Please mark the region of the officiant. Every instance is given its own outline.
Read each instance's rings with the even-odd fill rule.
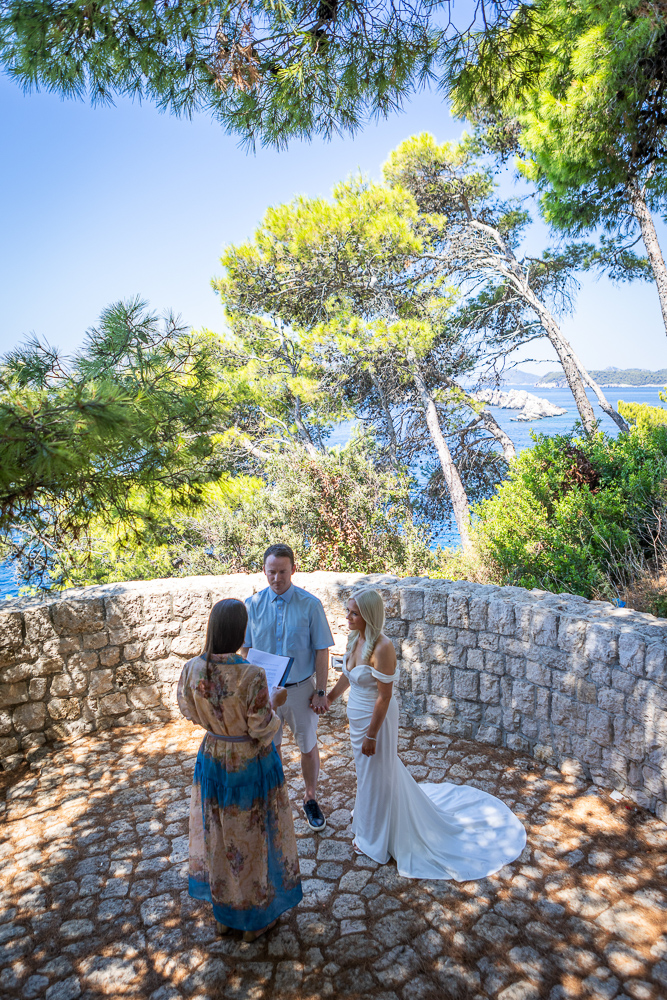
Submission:
[[[246,600],[248,623],[242,653],[245,657],[251,647],[270,653],[294,658],[286,684],[287,700],[276,710],[282,725],[273,741],[280,752],[284,723],[288,725],[300,750],[305,792],[303,805],[306,821],[312,830],[320,832],[326,827],[326,820],[317,801],[317,785],[320,767],[317,733],[319,715],[327,711],[326,694],[330,648],[333,644],[333,637],[320,599],[291,583],[295,569],[294,551],[287,544],[275,544],[266,549],[263,559],[263,567],[268,583],[267,587]]]

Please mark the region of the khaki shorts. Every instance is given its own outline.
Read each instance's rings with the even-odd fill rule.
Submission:
[[[281,727],[273,741],[276,746],[280,746],[283,738],[283,724],[287,724],[293,734],[301,753],[308,753],[316,746],[317,738],[318,715],[312,710],[310,703],[313,693],[316,689],[316,679],[314,675],[291,687],[287,688],[287,698],[284,704],[275,711],[281,721]]]

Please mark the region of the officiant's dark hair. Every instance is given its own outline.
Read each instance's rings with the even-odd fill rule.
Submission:
[[[284,558],[289,558],[293,568],[295,565],[295,558],[293,550],[289,545],[282,543],[278,543],[268,547],[265,552],[263,558],[263,566],[265,565],[267,560],[270,556],[274,556]]]
[[[208,664],[208,654],[216,654],[235,653],[243,644],[247,627],[248,615],[246,607],[242,601],[235,599],[224,599],[217,602],[213,607],[209,617],[204,648]]]

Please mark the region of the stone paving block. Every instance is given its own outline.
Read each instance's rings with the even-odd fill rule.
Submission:
[[[411,911],[397,911],[380,918],[372,929],[373,937],[385,947],[390,947],[408,942],[418,933],[425,928],[425,924]]]
[[[45,1000],[74,1000],[81,995],[82,990],[78,976],[71,976],[64,980],[50,986],[45,993]]]
[[[83,979],[85,984],[89,987],[104,994],[117,995],[125,992],[139,981],[143,970],[143,964],[140,960],[117,957],[97,956],[82,963]]]
[[[541,1000],[539,988],[534,984],[525,980],[523,980],[515,983],[498,993],[498,1000]]]
[[[405,945],[400,945],[391,949],[385,954],[379,957],[374,964],[373,973],[383,987],[397,987],[412,978],[422,968],[422,960],[412,947]]]
[[[344,842],[332,840],[325,840],[320,842],[317,852],[317,859],[323,861],[346,861],[350,860],[353,854],[351,844]]]
[[[177,908],[176,900],[169,894],[162,894],[162,895],[147,899],[141,906],[140,911],[142,920],[145,926],[151,927],[157,924],[161,924],[165,919],[173,915]]]
[[[363,899],[356,894],[350,893],[341,893],[337,894],[332,907],[332,914],[335,919],[364,917],[366,910]]]
[[[341,966],[364,964],[375,959],[386,949],[378,942],[367,935],[359,934],[355,935],[347,935],[339,939],[327,948],[325,954],[332,961]]]
[[[655,935],[650,912],[640,909],[626,901],[619,901],[604,909],[597,917],[597,921],[603,928],[631,945],[635,945],[652,941]]]
[[[275,990],[280,963],[286,982],[300,980],[304,998],[329,983],[331,997],[369,977],[368,1000],[390,993],[403,1000],[416,982],[428,1000],[466,989],[474,996],[515,988],[542,985],[540,962],[560,961],[559,947],[575,934],[585,943],[568,953],[577,959],[576,971],[557,969],[560,979],[572,974],[602,992],[614,977],[626,985],[646,980],[659,990],[655,969],[667,962],[667,940],[660,951],[659,909],[650,878],[622,889],[631,872],[609,847],[608,832],[626,829],[627,855],[639,872],[652,858],[633,837],[659,837],[659,822],[613,802],[605,793],[584,795],[584,771],[569,775],[506,750],[465,743],[431,730],[400,729],[400,752],[407,766],[438,772],[436,780],[483,782],[514,804],[529,828],[529,851],[516,864],[474,885],[403,879],[392,864],[383,866],[351,853],[347,822],[355,788],[346,731],[339,722],[324,719],[320,727],[323,762],[322,798],[333,821],[325,839],[298,827],[300,855],[311,865],[303,904],[282,918],[276,930],[248,946],[236,935],[216,939],[208,906],[187,896],[186,830],[189,807],[186,789],[179,785],[185,761],[190,775],[199,739],[186,721],[85,736],[29,770],[27,779],[11,776],[6,809],[17,814],[0,828],[0,868],[21,860],[15,896],[11,895],[12,881],[2,887],[6,919],[0,918],[0,945],[28,940],[30,949],[13,961],[23,964],[22,985],[32,976],[46,977],[50,986],[74,977],[87,998],[102,994],[86,978],[95,957],[135,964],[137,986],[129,979],[127,996],[149,997],[163,986],[189,1000],[213,989],[196,976],[206,958],[221,960],[229,977],[219,993],[249,1000],[256,988],[281,1000],[288,989]],[[375,968],[395,949],[404,949],[412,974],[397,986],[384,986]],[[6,856],[2,842],[7,836],[25,837],[24,816],[48,799],[48,819],[38,820],[33,839]],[[562,892],[577,888],[596,894],[615,915],[583,916],[591,896],[558,901]],[[492,980],[490,970],[476,963],[497,947],[511,967],[508,977]],[[35,945],[49,938],[69,964],[54,972],[43,971],[52,957],[46,953],[37,961]],[[296,748],[286,743],[284,764],[294,783],[294,807],[302,790]],[[161,838],[169,854],[144,857]],[[344,857],[326,857],[331,851],[334,844],[342,845]],[[412,971],[410,952],[422,963]],[[649,764],[660,775],[659,757]],[[79,894],[88,885],[94,895]],[[55,898],[65,886],[62,903]]]
[[[519,932],[516,926],[501,916],[491,913],[487,913],[482,916],[474,926],[473,933],[484,940],[492,944],[500,944],[516,936]]]

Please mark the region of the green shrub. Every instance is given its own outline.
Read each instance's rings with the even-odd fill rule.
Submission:
[[[440,557],[430,551],[426,534],[415,524],[411,513],[408,483],[390,473],[379,471],[364,452],[363,441],[345,449],[309,457],[302,448],[282,453],[264,464],[263,479],[241,476],[223,480],[217,489],[209,489],[208,502],[199,510],[191,513],[166,510],[144,525],[138,537],[126,533],[119,539],[101,531],[92,543],[92,558],[78,565],[74,559],[68,567],[67,582],[79,585],[134,579],[260,571],[266,546],[279,540],[291,544],[298,556],[299,568],[304,571],[383,572],[410,575],[428,572]]]
[[[487,565],[495,582],[580,594],[586,597],[615,598],[626,581],[628,564],[644,564],[656,555],[656,537],[666,505],[667,459],[667,428],[664,410],[627,403],[624,416],[631,422],[631,432],[612,439],[600,433],[589,439],[571,435],[552,437],[534,435],[534,448],[522,452],[493,496],[475,507],[475,541],[479,558]]]

